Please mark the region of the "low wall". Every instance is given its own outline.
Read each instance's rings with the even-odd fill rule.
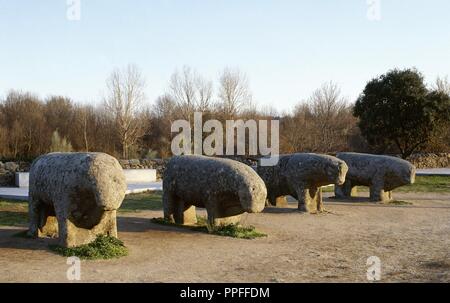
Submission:
[[[28,172],[30,167],[30,163],[28,162],[1,162],[0,160],[0,186],[14,186],[15,182],[15,173],[18,172]]]
[[[436,168],[450,168],[450,153],[421,153],[419,154],[413,154],[408,160],[419,169]],[[120,163],[123,169],[156,169],[156,177],[159,181],[161,179],[166,165],[169,159],[136,159],[134,160],[119,160]],[[28,172],[30,167],[30,162],[0,162],[0,186],[14,186],[15,182],[15,172]],[[256,165],[256,159],[240,156],[236,156],[234,157],[227,157],[239,161],[251,166]]]
[[[450,168],[450,153],[422,153],[420,154],[414,154],[409,157],[408,160],[409,161],[419,169],[436,168]]]

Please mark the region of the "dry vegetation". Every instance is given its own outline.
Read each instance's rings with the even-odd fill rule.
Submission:
[[[252,94],[247,76],[240,70],[227,68],[222,71],[216,83],[199,75],[195,70],[185,66],[181,71],[175,71],[169,81],[167,92],[163,94],[154,102],[150,102],[145,96],[146,82],[139,69],[134,64],[122,69],[114,70],[106,82],[105,97],[95,106],[76,102],[66,96],[51,96],[44,99],[31,93],[11,90],[4,99],[0,99],[0,159],[31,159],[41,154],[51,151],[100,151],[122,158],[167,157],[171,155],[170,144],[172,137],[170,127],[172,122],[178,119],[192,120],[194,111],[203,111],[203,121],[214,118],[224,123],[228,119],[276,119],[280,121],[280,153],[289,153],[301,151],[320,152],[324,153],[350,150],[359,151],[370,151],[361,135],[357,126],[357,119],[352,116],[352,103],[343,97],[338,86],[332,83],[327,83],[313,92],[309,98],[301,102],[290,112],[280,113],[272,108],[260,108],[252,99]],[[435,152],[450,150],[450,128],[447,124],[442,130],[438,131],[427,146],[427,150]],[[448,82],[440,80],[436,89],[443,90],[449,86]]]

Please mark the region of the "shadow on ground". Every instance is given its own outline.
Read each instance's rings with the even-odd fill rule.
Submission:
[[[25,226],[21,226],[20,228],[12,228],[0,227],[0,249],[4,248],[26,250],[49,250],[48,246],[58,244],[58,238],[29,238],[24,236],[27,230]],[[162,232],[191,234],[196,233],[203,233],[200,231],[196,231],[181,227],[152,223],[149,218],[125,217],[117,217],[119,237],[120,237],[120,233],[154,232]]]

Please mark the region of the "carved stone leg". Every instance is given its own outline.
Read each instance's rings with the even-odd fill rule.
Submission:
[[[69,220],[62,217],[57,217],[58,223],[58,237],[59,245],[65,247],[71,247],[70,244],[74,241],[70,238],[69,240],[68,222]]]
[[[305,187],[301,186],[299,186],[297,190],[298,202],[298,210],[302,212],[315,213],[319,212],[322,207],[318,205],[322,203],[320,188],[315,188],[309,189]]]
[[[101,221],[94,229],[96,235],[101,234],[107,235],[113,237],[118,237],[117,230],[117,217],[116,210],[111,210],[113,211],[107,211],[105,212]]]
[[[370,200],[374,202],[387,202],[392,201],[392,193],[389,191],[385,192],[383,188],[379,186],[373,185],[370,188]]]
[[[358,195],[358,188],[357,186],[353,186],[351,189],[351,194],[349,194],[353,197],[357,197]]]
[[[54,238],[58,237],[58,222],[55,216],[51,216],[46,216],[42,217],[42,221],[40,222],[39,233],[38,237],[50,237]]]
[[[347,180],[343,185],[339,186],[340,185],[335,185],[335,196],[336,198],[347,199],[353,196],[358,196],[357,187],[352,184],[350,180]]]
[[[216,201],[208,201],[206,206],[207,214],[208,228],[214,229],[215,228],[221,226],[240,223],[241,219],[242,213],[239,209],[235,208],[228,208],[224,209],[220,207],[221,203],[217,203]]]
[[[215,218],[213,223],[215,227],[221,226],[234,224],[235,225],[240,223],[242,215],[234,215],[236,216],[232,216],[223,218]]]
[[[29,226],[28,235],[32,237],[38,237],[39,235],[39,209],[38,200],[33,198],[32,194],[30,192],[29,203]]]
[[[197,223],[196,212],[195,206],[187,205],[181,199],[177,197],[173,194],[166,190],[163,194],[163,204],[164,218],[170,222],[173,222],[177,224],[186,225],[192,225]]]
[[[281,197],[277,197],[275,201],[276,201],[275,204],[276,207],[286,207],[288,206],[288,202],[286,196],[279,196]]]
[[[163,193],[163,206],[164,218],[169,221],[171,222],[175,222],[175,218],[174,217],[176,206],[177,200],[175,196],[167,190],[166,189]]]
[[[52,205],[48,205],[36,199],[30,197],[29,208],[29,215],[30,219],[28,235],[34,237],[58,237],[58,223],[56,218],[54,209]]]
[[[288,203],[286,197],[284,196],[269,195],[266,202],[266,206],[284,207],[288,206]]]
[[[323,188],[319,187],[316,193],[315,197],[317,208],[317,212],[323,212],[325,210],[323,204],[322,189]]]
[[[192,225],[197,223],[196,213],[196,209],[195,206],[187,206],[185,207],[183,202],[181,201],[175,206],[175,210],[173,214],[173,220],[176,224],[185,225]]]
[[[189,225],[193,225],[197,223],[196,209],[195,206],[190,206],[184,207],[184,204],[183,207],[179,209],[183,211],[182,212],[179,216],[180,222],[182,221],[182,223],[178,223],[178,224]]]
[[[117,238],[117,230],[116,209],[111,211],[105,211],[102,215],[100,222],[95,226],[89,229],[76,226],[70,219],[59,220],[62,231],[60,231],[60,245],[67,247],[74,247],[82,245],[91,243],[100,235],[105,235]]]
[[[390,201],[394,200],[393,199],[392,191],[387,191],[386,193],[385,191],[388,200]]]
[[[302,186],[299,186],[296,191],[297,192],[298,206],[298,210],[302,212],[308,212],[308,202],[309,190],[306,188]]]
[[[207,219],[208,229],[214,228],[215,226],[216,221],[217,217],[217,210],[215,207],[215,206],[214,202],[211,201],[210,200],[206,206],[207,214]]]

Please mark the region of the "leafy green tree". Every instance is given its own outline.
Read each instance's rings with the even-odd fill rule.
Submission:
[[[402,157],[406,158],[419,149],[425,146],[433,134],[441,125],[449,120],[450,97],[442,91],[429,91],[424,83],[424,78],[416,69],[399,70],[395,69],[390,71],[386,74],[372,80],[368,83],[356,103],[353,112],[354,116],[359,118],[359,127],[362,134],[371,146],[375,147],[379,150],[387,149],[391,146],[397,147]]]

